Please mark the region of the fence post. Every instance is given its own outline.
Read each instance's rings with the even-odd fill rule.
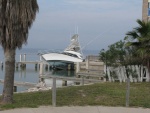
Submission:
[[[56,106],[56,78],[54,76],[53,81],[52,94],[52,104],[55,108]]]
[[[82,75],[82,87],[84,84],[84,77]]]
[[[126,107],[129,107],[129,101],[130,89],[130,78],[127,78],[126,83],[127,81],[126,92]]]

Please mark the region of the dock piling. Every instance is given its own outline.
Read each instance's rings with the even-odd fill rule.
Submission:
[[[62,81],[62,86],[67,86],[67,81],[65,80]]]
[[[22,54],[20,54],[20,62],[22,62]]]
[[[35,70],[37,70],[38,64],[35,64]]]
[[[3,69],[3,62],[1,60],[1,69]]]
[[[41,61],[40,66],[40,76],[43,76],[44,74],[44,68],[43,70],[44,65]]]
[[[13,88],[13,92],[17,92],[17,86],[14,86]]]
[[[26,61],[26,54],[24,54],[24,61]]]

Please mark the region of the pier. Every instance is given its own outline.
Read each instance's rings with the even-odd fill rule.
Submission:
[[[85,61],[85,62],[78,63],[74,64],[75,73],[76,73],[74,77],[70,77],[54,76],[49,73],[50,65],[50,64],[41,60],[37,61],[28,61],[26,60],[27,54],[22,54],[20,55],[20,59],[17,63],[16,61],[16,68],[20,68],[24,70],[25,69],[27,64],[31,64],[35,65],[35,69],[39,68],[38,69],[39,73],[39,80],[40,82],[44,80],[45,79],[54,79],[54,78],[58,80],[62,80],[63,82],[62,86],[67,86],[67,81],[72,81],[76,84],[84,85],[86,83],[90,83],[103,82],[103,75],[104,77],[103,68],[104,66],[102,62],[99,62],[98,58],[95,59],[95,57],[88,56]],[[17,89],[17,86],[32,87],[37,87],[38,82],[37,80],[37,84],[33,83],[25,82],[14,81],[14,89]],[[0,83],[4,83],[4,80],[0,80]],[[69,69],[65,71],[68,71],[69,73]],[[3,63],[0,64],[3,65]],[[94,61],[93,59],[94,57]]]
[[[77,73],[81,71],[90,70],[100,71],[104,72],[104,63],[100,61],[99,62],[99,58],[98,56],[94,56],[90,55],[91,56],[87,56],[84,62],[76,63],[72,66],[73,65],[68,65],[67,71],[68,70],[75,70]],[[40,63],[43,63],[46,70],[48,70],[52,67],[49,63],[42,61],[41,56],[39,56],[39,60],[33,61],[27,61],[27,58],[26,58],[28,54],[20,54],[19,61],[16,62],[15,65],[16,63],[15,67],[18,68],[20,68],[25,69],[27,64],[31,64],[35,65],[35,69],[39,68],[40,67]],[[1,60],[1,65],[0,63],[2,70],[4,66],[4,64]],[[59,69],[61,69],[60,67]]]
[[[102,82],[102,80],[98,79],[87,79],[83,77],[79,78],[73,77],[65,77],[57,76],[53,76],[49,74],[44,75],[40,76],[40,78],[49,79],[57,78],[55,79],[59,80],[70,81],[79,82],[83,84],[82,81],[83,83],[83,78],[85,82],[89,82],[93,83]]]
[[[90,55],[92,56],[87,56],[84,62],[76,63],[76,72],[84,71],[88,70],[92,70],[95,71],[93,70],[98,71],[104,72],[104,62],[100,61],[98,56],[94,56]]]
[[[16,62],[15,65],[16,63],[16,68],[20,68],[19,67],[23,69],[25,69],[27,64],[31,64],[35,65],[35,69],[41,68],[40,67],[40,63],[43,63],[45,68],[45,70],[51,69],[50,68],[50,64],[46,62],[41,60],[41,56],[40,55],[39,60],[33,61],[29,61],[25,60],[28,58],[26,58],[28,54],[20,54],[20,58],[19,61]]]

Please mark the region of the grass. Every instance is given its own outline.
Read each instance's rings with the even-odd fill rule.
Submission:
[[[124,83],[101,83],[97,84],[82,86],[73,86],[62,88],[58,88],[57,91],[57,106],[84,106],[88,105],[95,106],[101,105],[106,106],[125,106],[126,85],[125,83]],[[13,104],[5,105],[0,105],[0,108],[3,109],[21,108],[24,107],[32,107],[45,106],[52,105],[52,94],[51,90],[49,91],[44,91],[38,92],[26,93],[14,94],[14,102]],[[130,92],[130,107],[139,107],[150,108],[150,83],[131,83]]]

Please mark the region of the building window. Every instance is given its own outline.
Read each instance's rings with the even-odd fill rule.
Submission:
[[[150,0],[148,0],[148,16],[150,16]]]
[[[150,16],[150,8],[148,8],[148,16]]]

